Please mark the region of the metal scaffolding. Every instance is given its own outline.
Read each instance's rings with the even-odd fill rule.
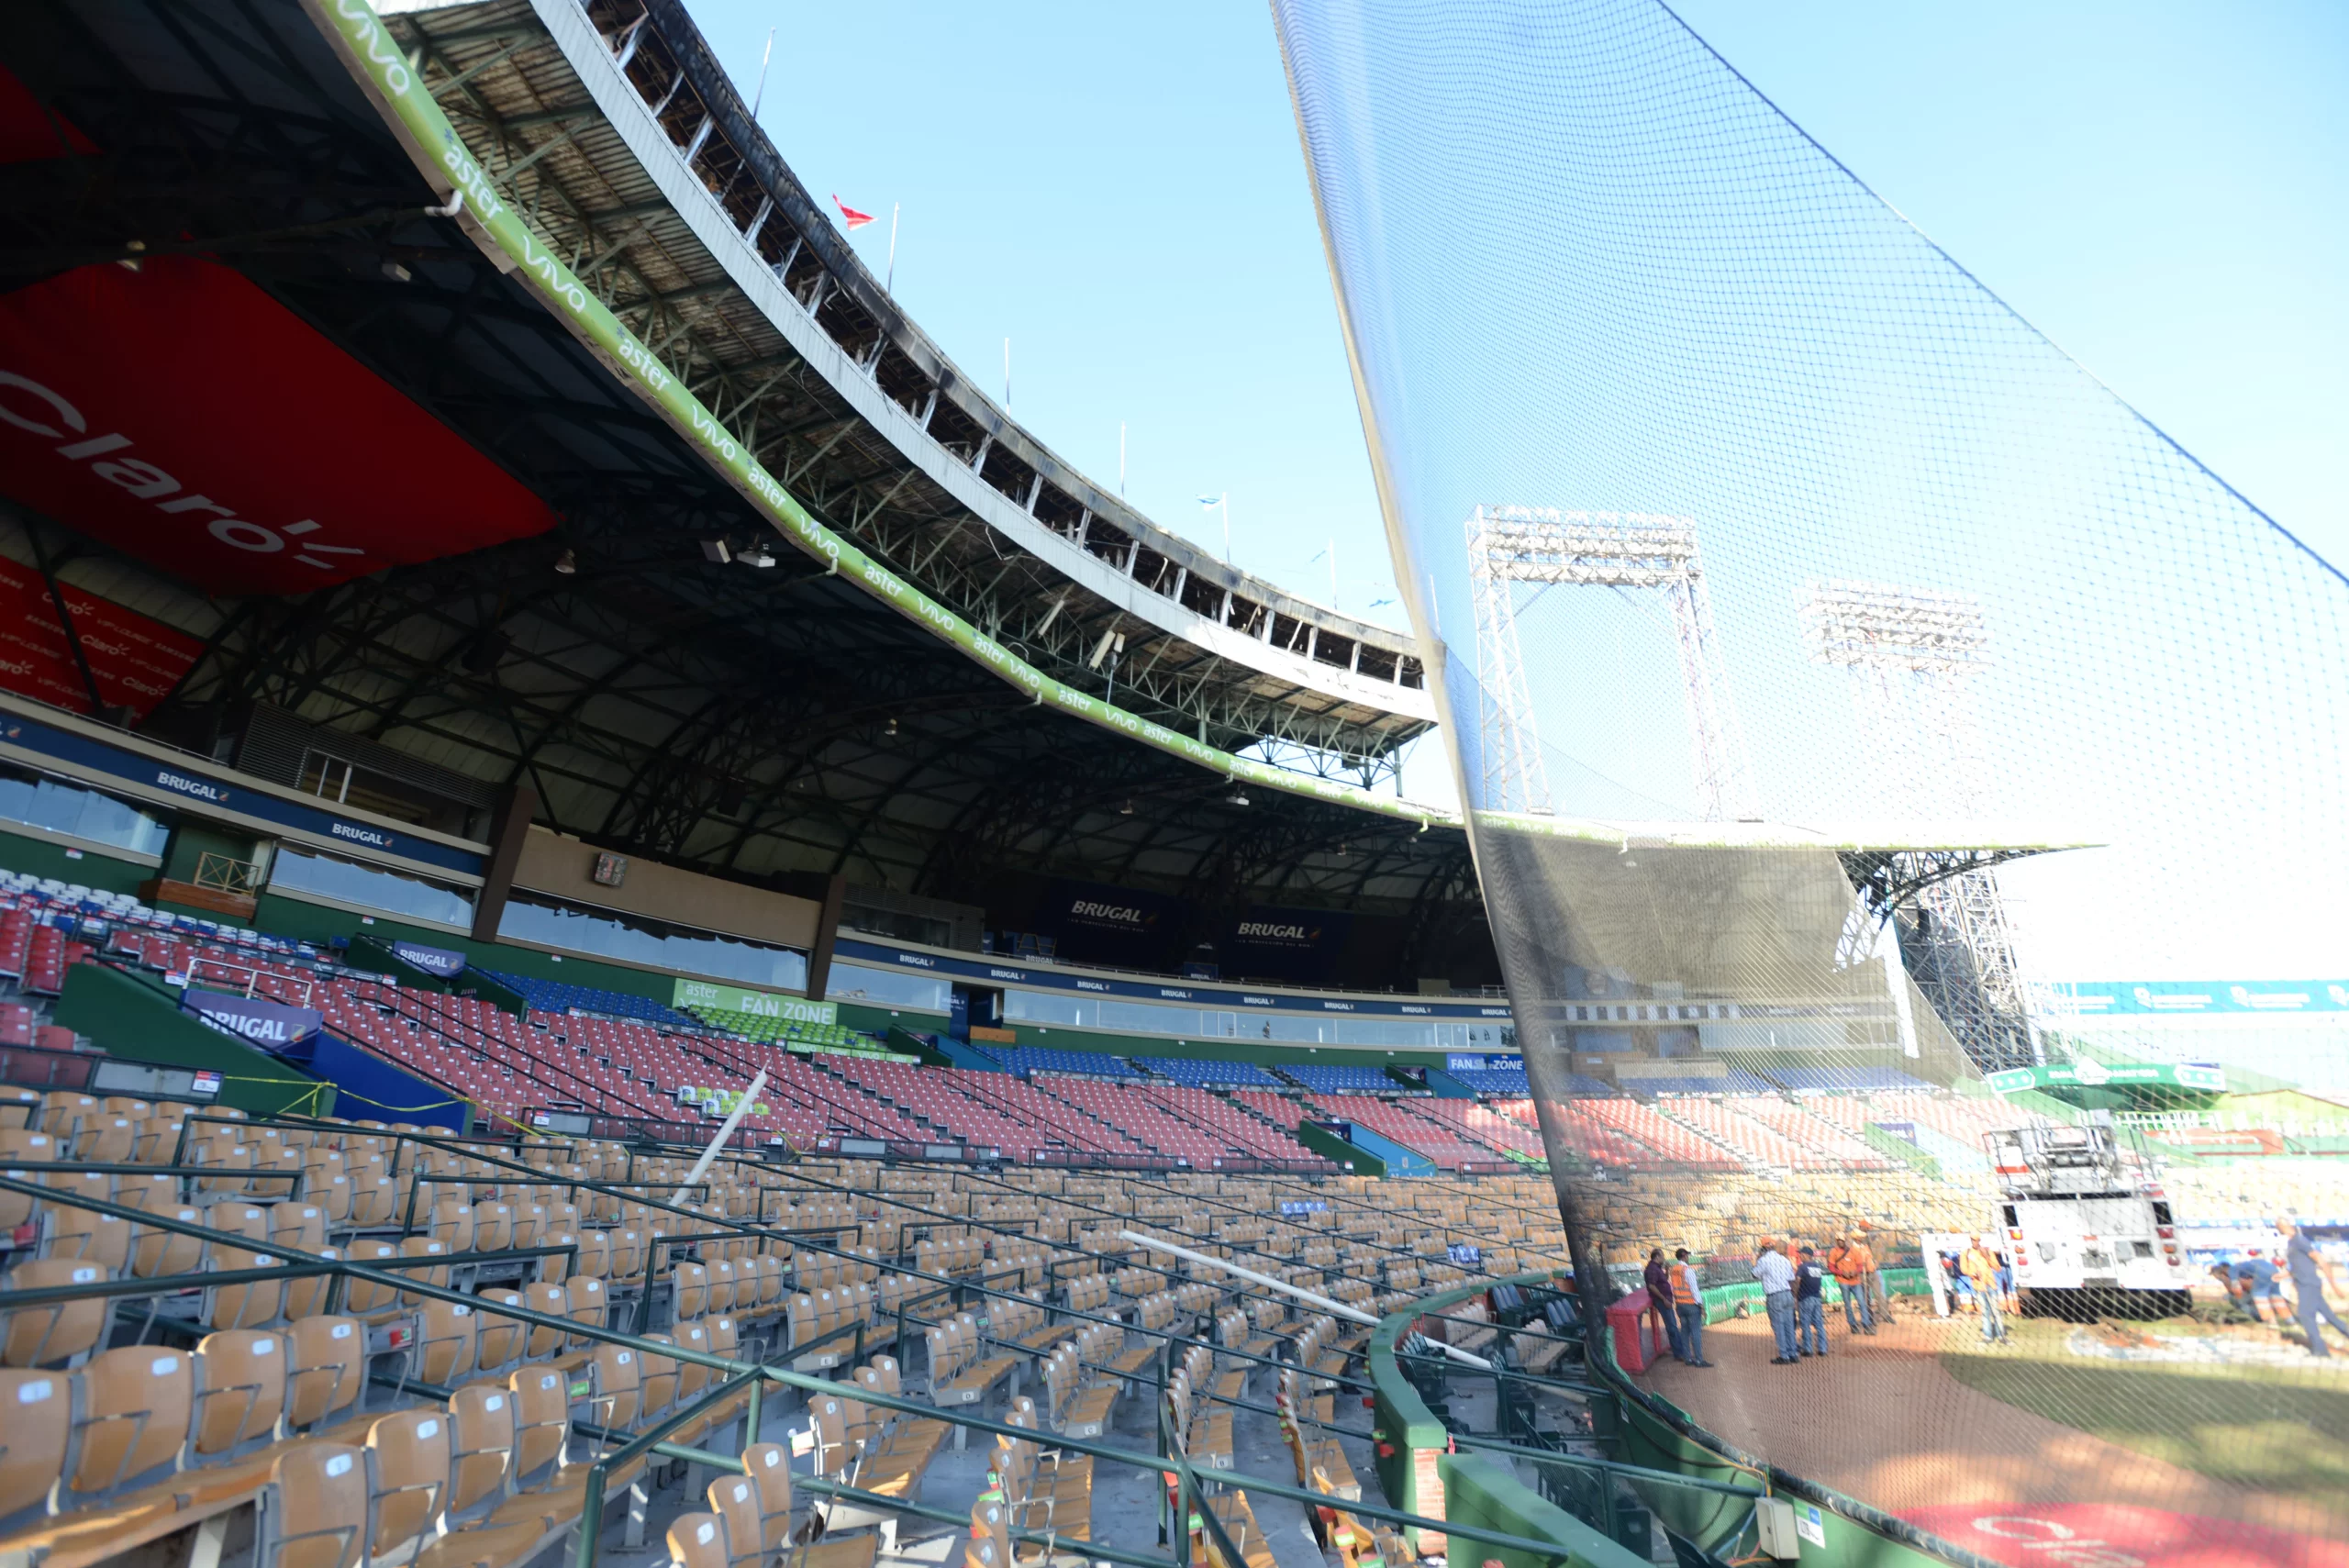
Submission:
[[[1798,609],[1808,642],[1816,660],[1852,671],[1862,748],[1877,764],[1896,805],[1920,820],[1963,820],[1982,816],[1988,806],[1987,758],[1976,716],[1972,684],[1990,663],[1983,610],[1971,595],[1845,580],[1810,584]],[[1886,878],[1899,892],[1882,902],[1879,914],[1892,927],[1906,970],[1969,1057],[1986,1072],[2044,1060],[1995,872],[1987,866],[1954,871],[1928,855],[1900,855]]]
[[[1547,810],[1550,803],[1517,637],[1514,584],[1661,590],[1668,606],[1680,662],[1698,808],[1705,820],[1759,819],[1759,809],[1715,641],[1701,557],[1691,520],[1636,514],[1478,506],[1467,524],[1470,572],[1477,624],[1478,673],[1482,694],[1483,780],[1487,807]]]

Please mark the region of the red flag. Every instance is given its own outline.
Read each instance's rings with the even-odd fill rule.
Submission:
[[[832,198],[843,216],[846,228],[852,231],[875,220],[872,215],[850,207],[834,194]]]

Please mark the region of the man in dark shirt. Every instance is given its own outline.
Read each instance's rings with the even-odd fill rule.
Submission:
[[[1679,1329],[1669,1274],[1661,1247],[1653,1250],[1643,1270],[1643,1283],[1647,1291],[1651,1316],[1660,1319],[1667,1343],[1674,1358],[1687,1364],[1690,1357]]]
[[[1810,1246],[1803,1246],[1799,1251],[1799,1259],[1795,1271],[1795,1290],[1797,1315],[1797,1341],[1800,1356],[1827,1355],[1823,1284],[1827,1273]]]

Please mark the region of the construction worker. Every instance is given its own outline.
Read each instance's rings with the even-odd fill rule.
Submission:
[[[2297,1315],[2306,1335],[2308,1348],[2313,1356],[2330,1358],[2331,1352],[2322,1337],[2321,1324],[2329,1322],[2335,1330],[2349,1337],[2349,1329],[2325,1301],[2326,1285],[2339,1289],[2331,1261],[2314,1251],[2304,1230],[2296,1219],[2288,1219],[2279,1223],[2278,1230],[2288,1239],[2284,1255],[2296,1296]]]
[[[1668,1271],[1688,1364],[1698,1367],[1713,1366],[1702,1354],[1706,1308],[1703,1298],[1701,1273],[1692,1261],[1687,1248],[1677,1249]]]
[[[1974,1236],[1959,1262],[1959,1268],[1971,1285],[1982,1317],[1983,1340],[1987,1343],[2004,1343],[2007,1335],[2000,1307],[2001,1294],[1998,1278],[2000,1265],[1995,1253],[1986,1249],[1978,1236]]]
[[[1874,1257],[1865,1244],[1854,1242],[1841,1233],[1833,1238],[1826,1261],[1828,1269],[1840,1284],[1848,1327],[1854,1333],[1876,1334],[1875,1317],[1868,1296],[1867,1274],[1875,1268]]]

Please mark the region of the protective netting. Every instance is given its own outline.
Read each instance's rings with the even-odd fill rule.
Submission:
[[[2157,1051],[2067,1025],[2061,981],[2337,970],[2349,844],[2341,741],[2349,706],[2349,583],[2053,345],[1783,116],[1666,9],[1649,1],[1275,0],[1399,577],[1431,653],[1539,1118],[1580,1262],[1633,1286],[1651,1247],[1688,1247],[1711,1284],[1750,1284],[1760,1245],[1866,1236],[1895,1302],[1873,1339],[1835,1324],[1836,1385],[1792,1388],[1758,1319],[1715,1327],[1724,1369],[1660,1368],[1654,1383],[1715,1429],[1776,1462],[1998,1555],[1995,1507],[2127,1504],[2328,1538],[2349,1533],[2349,1354],[2317,1362],[2292,1330],[2252,1326],[2210,1270],[2269,1279],[2296,1218],[2322,1254],[2349,1238],[2349,1187],[2307,1127],[2270,1125],[2278,1095],[2312,1118],[2287,1033],[2240,1037],[2222,1080],[2174,1036]],[[1986,1289],[1963,1277],[1978,1236]]]

